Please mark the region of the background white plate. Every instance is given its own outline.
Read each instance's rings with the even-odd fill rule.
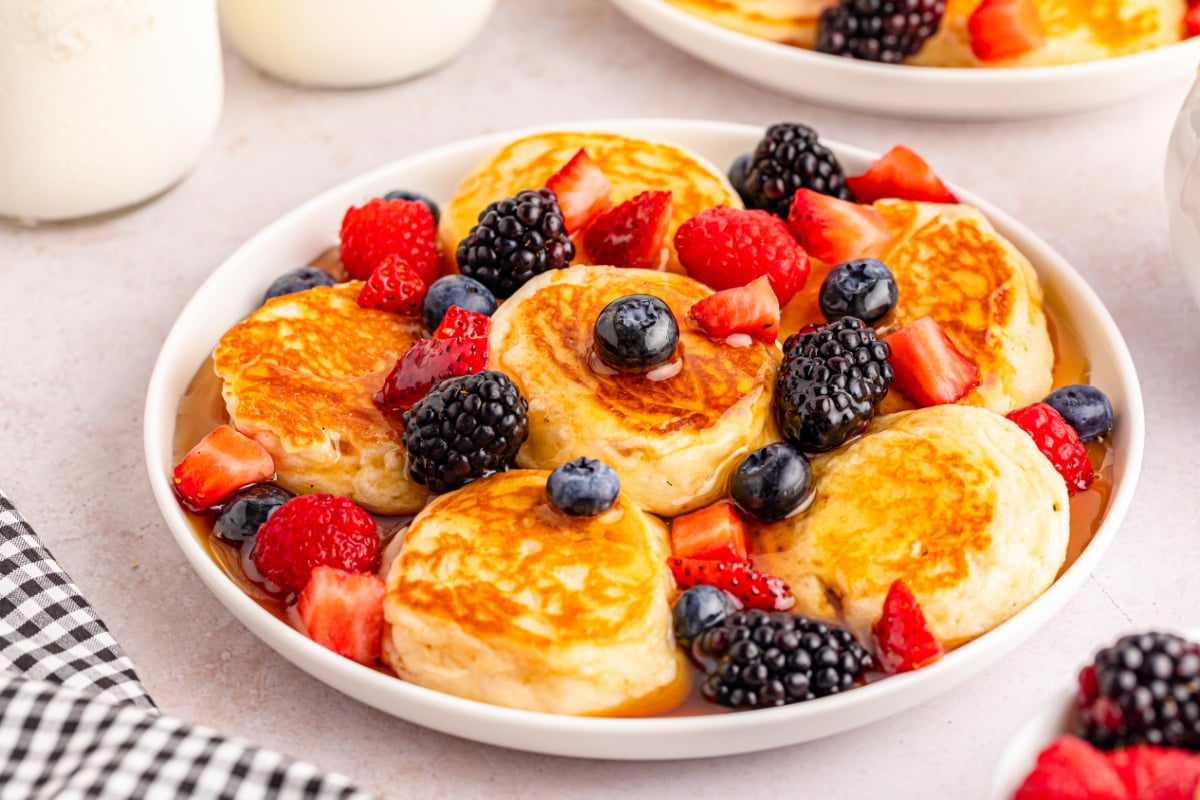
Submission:
[[[1010,68],[945,68],[879,64],[823,54],[802,48],[766,41],[720,27],[660,0],[610,0],[631,19],[665,41],[714,66],[758,84],[812,102],[871,113],[941,119],[1001,119],[1059,114],[1119,103],[1194,75],[1200,62],[1200,37],[1133,55],[1084,63],[1042,67]]]
[[[512,131],[476,138],[403,159],[327,191],[268,226],[224,261],[188,302],[164,342],[149,383],[145,413],[145,455],[153,492],[170,530],[189,562],[221,602],[261,640],[311,675],[354,698],[396,716],[444,732],[487,743],[548,754],[645,760],[705,757],[769,749],[826,736],[863,725],[923,702],[987,668],[1030,636],[1078,590],[1112,540],[1132,498],[1145,442],[1143,406],[1135,370],[1125,343],[1110,316],[1083,279],[1038,237],[1003,213],[953,185],[956,195],[981,209],[1004,235],[1028,256],[1040,274],[1048,301],[1081,338],[1092,367],[1090,380],[1108,393],[1118,414],[1113,438],[1114,488],[1104,521],[1078,561],[1043,595],[1011,620],[920,671],[892,677],[840,695],[776,709],[676,718],[618,719],[569,717],[506,709],[453,697],[412,685],[333,654],[265,611],[231,582],[211,560],[178,504],[171,485],[173,431],[179,398],[224,331],[258,305],[265,287],[282,272],[307,263],[335,241],[344,209],[399,186],[424,192],[445,202],[464,173],[510,140],[531,131]],[[561,129],[610,130],[647,138],[665,139],[691,148],[723,167],[761,138],[762,128],[727,123],[669,120],[628,120],[557,126]],[[862,171],[875,156],[859,149],[827,142],[851,173]]]

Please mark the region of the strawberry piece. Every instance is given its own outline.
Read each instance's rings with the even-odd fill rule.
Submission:
[[[453,304],[446,312],[433,335],[433,339],[469,338],[486,337],[490,324],[490,316],[466,309]]]
[[[810,256],[829,264],[836,264],[858,258],[879,258],[893,237],[882,215],[874,209],[805,189],[798,189],[794,197],[789,212],[787,223],[791,233]]]
[[[1016,57],[1044,45],[1045,37],[1037,6],[1034,0],[983,0],[968,19],[968,30],[973,54],[982,61],[994,61]]]
[[[1006,416],[1032,437],[1038,448],[1048,459],[1065,481],[1069,496],[1088,488],[1092,483],[1094,475],[1086,450],[1077,433],[1052,406],[1039,402],[1011,412]]]
[[[1152,800],[1193,800],[1197,786],[1200,781],[1200,756],[1185,750],[1175,748],[1139,745],[1113,751],[1107,755],[1108,762],[1124,783],[1131,797]]]
[[[584,233],[584,246],[592,263],[627,268],[659,269],[663,261],[663,250],[671,216],[672,196],[670,191],[645,191],[627,200],[596,219]]]
[[[262,575],[286,592],[299,592],[308,583],[312,570],[319,565],[331,566],[351,572],[373,572],[378,564],[379,541],[374,520],[370,514],[345,497],[329,494],[310,494],[293,497],[281,506],[259,527],[251,557]]]
[[[361,288],[357,301],[360,307],[407,314],[419,315],[427,287],[426,283],[419,275],[397,256],[392,255],[384,258],[371,274]]]
[[[807,252],[796,244],[783,220],[765,211],[733,209],[723,205],[706,210],[684,222],[676,232],[674,242],[679,261],[690,276],[717,290],[743,286],[759,276],[767,276],[781,306],[786,305],[804,286],[810,270]]]
[[[297,601],[297,610],[308,637],[328,649],[364,665],[370,665],[380,656],[384,624],[383,601],[386,594],[385,581],[374,574],[355,573],[324,565],[314,568]]]
[[[941,657],[943,650],[940,644],[929,628],[923,613],[910,589],[903,581],[898,579],[892,583],[886,596],[880,618],[876,621],[872,629],[879,663],[885,672],[896,673],[911,671],[926,666]]]
[[[780,303],[770,285],[769,278],[763,275],[744,286],[719,291],[697,302],[689,309],[688,316],[699,327],[714,338],[723,338],[736,333],[743,333],[764,342],[773,343],[777,340],[780,320]]]
[[[431,210],[423,202],[399,199],[388,201],[377,197],[362,206],[349,208],[343,217],[340,233],[340,258],[348,274],[353,279],[366,280],[387,256],[397,256],[419,275],[427,285],[438,278],[438,258],[435,227]]]
[[[206,509],[221,502],[245,485],[270,479],[274,476],[275,470],[272,457],[262,445],[227,425],[222,425],[205,435],[173,469],[173,486],[191,509],[198,510]]]
[[[898,144],[878,159],[860,176],[847,177],[846,181],[859,203],[871,203],[884,198],[896,198],[913,201],[925,201],[939,203],[958,203],[957,198],[951,193],[925,160],[914,151]]]
[[[1189,6],[1184,16],[1184,21],[1185,37],[1189,38],[1200,35],[1200,3],[1189,2]]]
[[[1129,793],[1116,771],[1102,753],[1083,740],[1073,736],[1062,736],[1053,742],[1039,754],[1036,765],[1015,793],[1013,800],[1134,800],[1135,796]]]
[[[568,234],[573,234],[584,229],[589,222],[610,207],[611,182],[593,161],[584,149],[580,149],[562,168],[547,180],[546,187],[554,193],[563,214],[564,226]]]
[[[680,558],[744,563],[748,561],[747,537],[744,524],[733,505],[729,502],[721,501],[704,508],[675,518],[671,524],[672,553]]]
[[[919,406],[925,407],[956,402],[980,384],[981,374],[976,365],[962,354],[932,317],[922,317],[883,339],[891,349],[891,362],[894,372],[893,387]]]
[[[681,590],[702,584],[711,585],[730,593],[746,608],[754,608],[770,611],[782,611],[791,608],[795,602],[786,583],[781,579],[753,569],[744,563],[703,560],[692,558],[671,557],[668,562],[677,585]]]
[[[480,372],[486,368],[488,357],[488,341],[486,337],[459,337],[455,338],[425,339],[416,341],[397,362],[374,397],[375,406],[386,412],[401,413],[410,409],[437,384],[444,379]]]

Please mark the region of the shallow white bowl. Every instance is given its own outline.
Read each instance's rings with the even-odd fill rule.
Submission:
[[[775,709],[690,717],[633,719],[569,717],[508,709],[456,698],[406,683],[333,654],[265,611],[226,578],[206,552],[178,504],[171,485],[172,441],[178,404],[185,389],[224,331],[259,304],[264,289],[276,275],[308,262],[335,241],[344,209],[395,188],[411,188],[445,201],[465,172],[509,141],[530,131],[511,131],[444,146],[391,164],[323,193],[273,223],[240,248],[197,290],[166,338],[150,380],[145,411],[145,456],[154,494],[170,530],[188,560],[221,602],[260,639],[305,671],[354,698],[399,717],[457,736],[518,749],[558,755],[646,760],[705,757],[767,749],[823,737],[875,721],[940,694],[999,660],[1047,621],[1078,590],[1112,540],[1131,500],[1142,457],[1144,432],[1142,400],[1133,363],[1114,321],[1082,278],[1042,240],[1003,213],[955,186],[956,195],[984,211],[996,227],[1029,257],[1041,276],[1049,302],[1080,337],[1092,367],[1091,380],[1109,394],[1117,414],[1113,438],[1114,488],[1106,515],[1090,545],[1049,590],[1013,619],[921,670],[893,677],[835,696]],[[600,121],[559,127],[613,131],[679,143],[724,166],[752,147],[762,134],[762,128],[726,123],[668,120]],[[874,157],[870,152],[829,142],[849,171],[861,171]]]
[[[1195,74],[1200,58],[1200,37],[1133,55],[1084,63],[1042,67],[971,69],[879,64],[824,54],[802,48],[762,40],[718,26],[660,0],[610,0],[632,20],[670,44],[721,69],[758,84],[812,102],[871,113],[941,119],[999,119],[1051,115],[1085,110],[1132,99]]]

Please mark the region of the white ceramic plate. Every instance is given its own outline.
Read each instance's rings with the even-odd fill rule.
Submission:
[[[1061,114],[1118,103],[1193,76],[1200,61],[1200,37],[1135,55],[1084,63],[1044,67],[978,69],[925,67],[879,64],[823,54],[802,48],[766,41],[720,27],[659,0],[610,0],[630,18],[666,42],[714,66],[755,83],[812,102],[871,113],[941,119],[999,119]]]
[[[1114,489],[1106,515],[1095,536],[1080,558],[1047,592],[1014,618],[923,670],[893,677],[835,696],[776,709],[690,717],[630,719],[569,717],[508,709],[456,698],[413,685],[332,654],[268,613],[228,580],[207,554],[177,502],[170,480],[176,411],[185,388],[225,330],[256,307],[266,286],[280,273],[306,263],[335,241],[344,209],[399,186],[423,191],[440,201],[449,197],[461,176],[508,141],[531,131],[499,133],[443,147],[390,164],[320,195],[273,223],[240,248],[202,285],[183,310],[164,343],[150,381],[145,412],[145,454],[153,490],[170,531],[196,571],[224,605],[258,637],[302,669],[352,697],[401,718],[465,738],[547,754],[647,760],[702,757],[768,749],[838,733],[906,709],[943,692],[996,662],[1040,627],[1078,590],[1114,537],[1132,496],[1142,457],[1144,434],[1143,406],[1133,363],[1115,323],[1083,279],[1038,237],[1006,215],[955,186],[955,194],[983,210],[999,230],[1030,258],[1041,275],[1048,299],[1082,339],[1092,367],[1091,380],[1109,394],[1117,413],[1114,435]],[[689,147],[722,166],[753,147],[762,134],[761,127],[698,121],[641,120],[600,122],[573,126],[667,140]],[[862,171],[875,156],[859,149],[828,143],[850,171]]]

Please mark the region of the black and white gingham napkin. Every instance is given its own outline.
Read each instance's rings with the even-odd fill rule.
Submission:
[[[225,738],[213,731],[159,713],[129,660],[77,588],[6,497],[0,491],[0,800],[42,800],[46,798],[89,798],[123,800],[130,798],[221,798],[311,798],[315,800],[369,800],[373,796],[354,787],[347,778],[267,750]]]

